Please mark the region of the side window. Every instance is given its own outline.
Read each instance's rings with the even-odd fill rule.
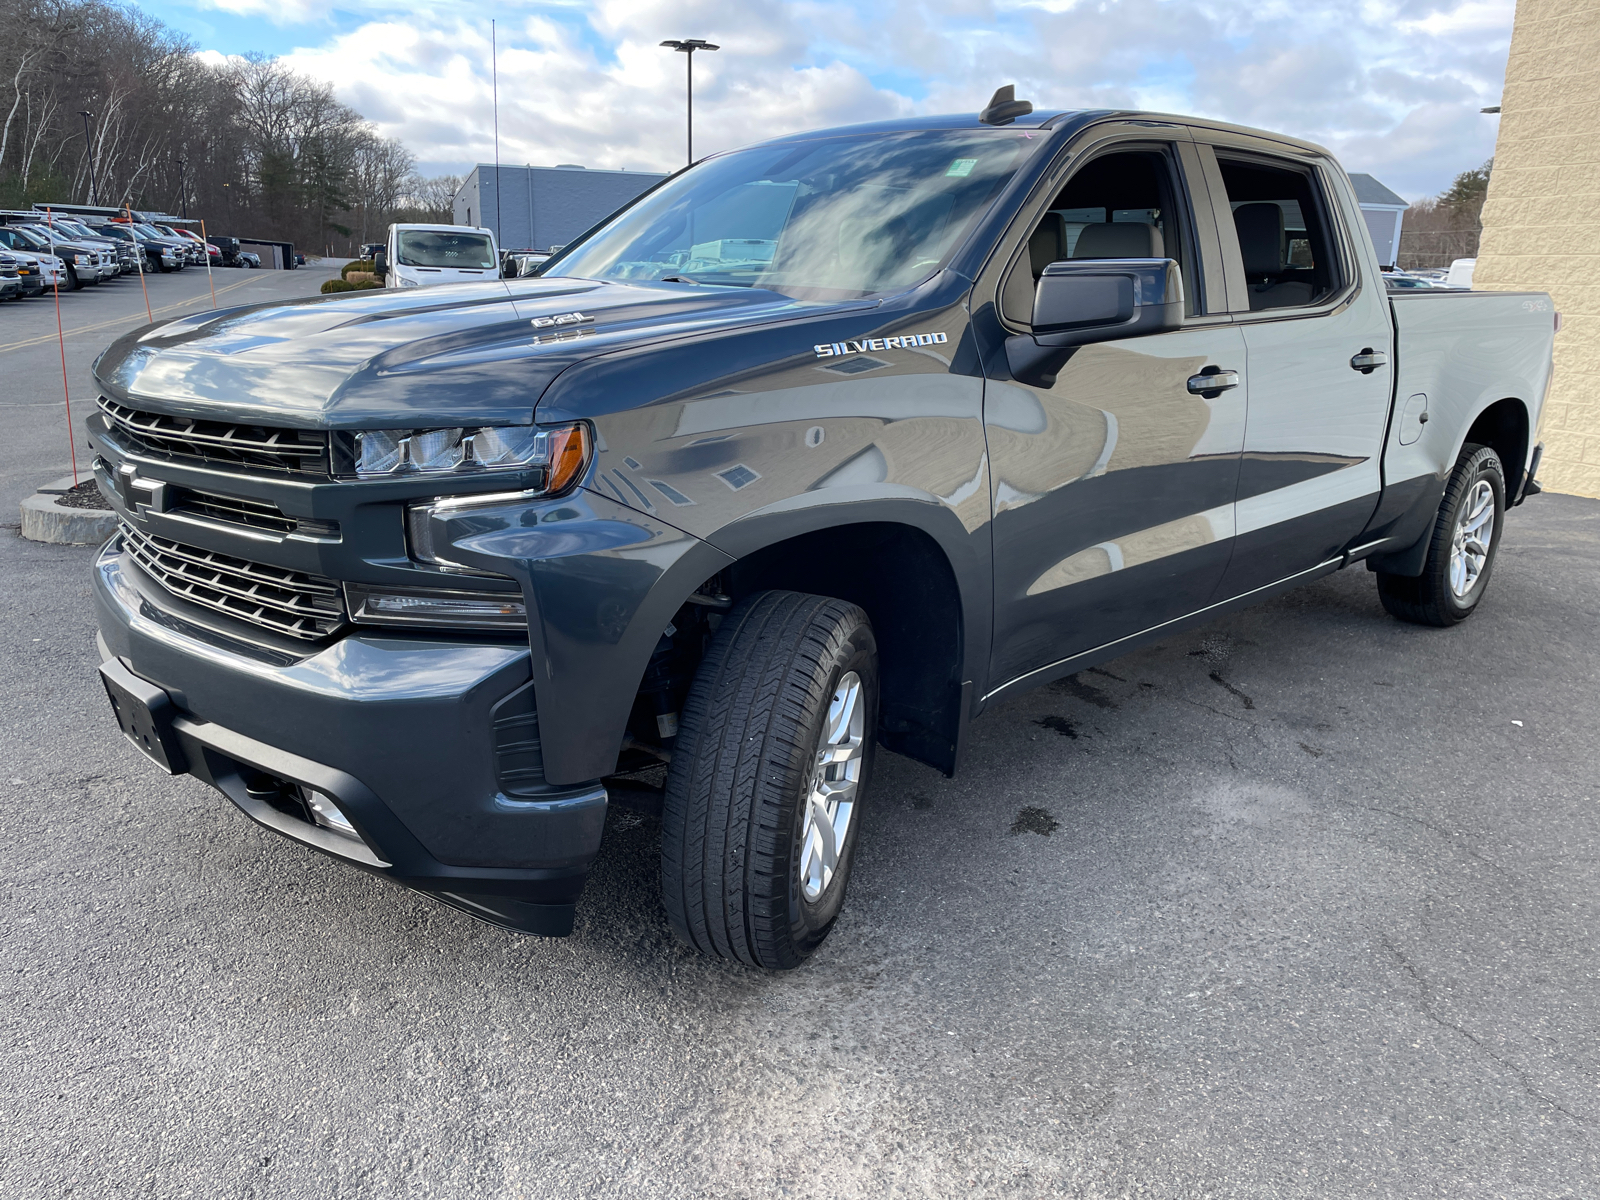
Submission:
[[[1339,289],[1343,281],[1338,257],[1334,250],[1322,195],[1312,172],[1299,166],[1271,165],[1258,160],[1228,159],[1219,154],[1218,163],[1232,215],[1232,232],[1236,236],[1246,279],[1250,312],[1315,305]],[[1220,231],[1225,240],[1230,234],[1226,228]]]
[[[1022,326],[1030,323],[1035,284],[1047,265],[1061,260],[1108,258],[1171,258],[1181,265],[1187,315],[1199,312],[1199,280],[1185,202],[1172,156],[1161,149],[1115,151],[1090,160],[1070,177],[1032,230],[1025,250],[1002,285],[1001,306],[1005,318]]]

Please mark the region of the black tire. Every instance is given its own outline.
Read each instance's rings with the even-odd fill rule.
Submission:
[[[64,268],[68,291],[76,291],[81,289],[83,285],[80,280],[76,272],[71,264],[64,264]]]
[[[1421,576],[1411,577],[1378,572],[1377,581],[1380,599],[1385,609],[1401,621],[1446,628],[1466,619],[1475,610],[1488,586],[1503,529],[1506,506],[1505,472],[1496,451],[1491,448],[1468,443],[1463,449],[1447,486],[1432,535],[1426,562]],[[1475,580],[1459,594],[1452,582],[1453,543],[1462,512],[1481,482],[1489,485],[1493,506],[1490,540]]]
[[[842,909],[876,746],[878,671],[876,641],[866,612],[839,599],[775,590],[747,598],[726,615],[698,672],[685,703],[665,791],[662,851],[662,892],[669,919],[677,938],[692,949],[773,970],[798,967],[825,939]],[[859,677],[863,722],[853,802],[830,880],[809,900],[801,879],[802,837],[820,741],[836,690],[852,671]]]

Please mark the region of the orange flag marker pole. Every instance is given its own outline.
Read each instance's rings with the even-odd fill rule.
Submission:
[[[125,204],[125,213],[128,217],[130,234],[133,238],[136,254],[136,262],[138,266],[141,280],[141,286],[147,311],[147,317],[153,324],[153,315],[150,309],[147,287],[145,281],[145,273],[143,269],[144,254],[142,246],[132,228],[131,209]]]
[[[69,447],[69,456],[72,468],[74,487],[79,483],[75,457],[75,439],[70,409],[70,392],[64,346],[64,334],[59,303],[60,278],[65,269],[56,272],[54,290],[55,306],[58,328],[58,341],[60,352]],[[54,253],[53,230],[53,213],[47,208],[47,225],[51,233],[52,254]]]
[[[211,289],[213,309],[217,307],[216,295],[212,270],[210,246],[203,218],[201,222],[203,247],[205,251],[208,279]]]

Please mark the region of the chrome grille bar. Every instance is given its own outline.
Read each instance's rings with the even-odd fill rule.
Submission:
[[[161,454],[256,466],[291,472],[328,474],[328,441],[326,433],[178,417],[140,411],[102,396],[97,401],[102,413],[114,428],[131,438],[141,448]]]
[[[119,523],[125,550],[154,581],[176,596],[289,636],[309,640],[325,639],[343,627],[347,620],[341,588],[333,580],[184,545],[162,537],[143,533],[124,520]]]

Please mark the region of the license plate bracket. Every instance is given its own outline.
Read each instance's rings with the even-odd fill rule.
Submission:
[[[176,775],[186,771],[186,759],[172,726],[175,708],[166,692],[152,683],[137,676],[118,659],[112,658],[100,665],[99,674],[119,726],[130,742],[166,773]]]

